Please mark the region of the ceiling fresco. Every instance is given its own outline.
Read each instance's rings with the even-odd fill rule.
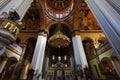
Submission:
[[[48,5],[54,9],[58,10],[62,10],[70,6],[72,0],[47,0]]]
[[[22,21],[23,24],[22,25],[23,25],[22,30],[38,30],[38,28],[40,28],[42,22],[41,20],[43,20],[41,19],[42,17],[41,17],[42,11],[41,11],[41,7],[40,6],[38,6],[37,2],[35,1],[31,4],[31,7],[29,8]],[[38,8],[39,7],[39,8]],[[41,11],[41,12],[40,11]]]
[[[86,10],[81,10],[79,13],[79,18],[78,16],[79,23],[78,21],[78,26],[80,29],[81,30],[100,30],[100,29],[99,25],[91,12],[92,11]]]
[[[44,25],[47,26],[49,25],[45,25],[50,21],[47,20],[50,20],[57,21],[56,19],[61,20],[61,18],[64,18],[68,16],[70,17],[65,20],[63,21],[67,21],[67,24],[76,24],[72,27],[76,26],[81,30],[100,30],[100,27],[92,13],[87,6],[87,4],[83,1],[79,1],[79,3],[75,4],[74,0],[43,0],[45,1],[43,5],[42,3],[42,7],[37,6],[38,3],[40,4],[40,2],[35,2],[37,1],[35,0],[31,5],[31,6],[24,17],[23,22],[23,26],[22,30],[36,30],[41,27],[41,23],[43,23],[44,22],[44,18],[46,18],[45,22],[47,23]],[[72,10],[74,11],[75,12],[71,15],[69,15]],[[78,6],[73,10],[73,5]],[[47,13],[44,12],[48,11],[47,12]],[[42,13],[42,18],[41,16]],[[47,14],[47,19],[46,17]],[[44,4],[44,8],[43,6]],[[51,17],[52,15],[52,19]],[[71,17],[73,18],[70,18]],[[55,20],[54,19],[55,17]]]
[[[74,3],[74,0],[45,0],[44,4],[45,8],[45,11],[47,15],[50,15],[48,16],[53,18],[52,19],[60,18],[64,19],[62,18],[66,19],[64,18],[69,16],[68,15],[72,12]]]

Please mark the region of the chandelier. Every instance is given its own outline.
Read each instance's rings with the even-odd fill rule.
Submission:
[[[64,48],[69,46],[71,41],[70,40],[66,35],[64,35],[60,29],[61,29],[61,24],[58,24],[58,27],[56,29],[55,35],[54,33],[48,40],[48,44],[53,47],[58,48]]]

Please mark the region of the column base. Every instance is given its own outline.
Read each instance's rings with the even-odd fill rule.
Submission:
[[[42,73],[36,73],[35,75],[34,73],[33,80],[43,80],[42,75]]]

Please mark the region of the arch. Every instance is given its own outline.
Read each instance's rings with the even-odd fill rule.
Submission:
[[[25,42],[28,43],[28,42],[32,42],[36,41],[36,38],[34,37],[30,37],[28,38],[27,38]]]
[[[28,38],[26,41],[27,45],[26,46],[26,50],[24,56],[24,58],[26,58],[30,60],[32,60],[33,55],[36,43],[36,38],[32,37]]]
[[[6,49],[5,53],[8,58],[15,58],[18,62],[20,58],[20,55],[17,54],[7,49]]]
[[[11,55],[7,54],[7,57],[14,60],[19,61],[20,57],[19,55],[15,54],[16,55]]]
[[[101,61],[101,62],[110,58],[111,57],[106,56],[102,58]]]
[[[112,72],[113,68],[114,68],[111,60],[110,57],[104,57],[101,61],[102,64],[105,72],[108,73],[112,73],[113,71]]]
[[[88,37],[84,37],[83,41],[82,39],[84,49],[86,56],[92,55],[96,54],[95,47],[93,40],[94,39],[92,39]]]
[[[54,21],[56,22],[52,22],[48,24],[48,30],[50,30],[53,25],[60,23],[66,25],[66,29],[67,28],[70,30],[68,31],[72,30],[73,26],[64,22],[58,22]]]
[[[110,51],[111,52],[107,52],[101,55],[99,55],[99,58],[101,62],[103,59],[110,58],[112,56],[113,52],[112,48]]]
[[[15,56],[11,56],[7,59],[9,60],[18,61],[18,60]]]
[[[49,37],[54,34],[55,31],[58,25],[61,24],[62,28],[62,30],[63,34],[68,35],[66,36],[71,37],[71,34],[70,33],[72,29],[69,28],[73,27],[68,24],[64,23],[60,22],[62,23],[54,22],[56,23],[51,23],[49,26],[49,36],[47,37]]]
[[[31,37],[27,39],[26,42],[27,43],[26,52],[25,53],[33,54],[36,43],[36,39],[33,37]]]
[[[89,37],[84,37],[83,41],[89,42],[93,42],[93,39]]]
[[[56,63],[55,66],[56,68],[60,67],[64,67],[64,64],[60,62]]]

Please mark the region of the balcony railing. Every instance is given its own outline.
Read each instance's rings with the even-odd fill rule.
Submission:
[[[0,42],[7,44],[11,44],[11,43],[15,42],[16,39],[20,29],[20,26],[16,23],[10,20],[6,19],[0,19]]]

